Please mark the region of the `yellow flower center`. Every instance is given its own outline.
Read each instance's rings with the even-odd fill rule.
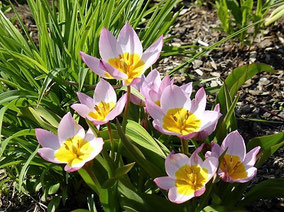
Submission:
[[[169,109],[166,114],[163,118],[163,128],[169,131],[178,133],[181,135],[186,135],[191,133],[196,132],[200,129],[201,124],[201,120],[197,118],[194,114],[183,108],[175,108],[173,109]]]
[[[115,103],[111,102],[107,103],[103,102],[99,102],[99,104],[95,105],[94,108],[96,111],[94,112],[89,112],[89,116],[96,120],[101,121],[105,120],[105,118],[114,107],[115,105]]]
[[[208,170],[197,165],[193,165],[189,166],[187,164],[183,166],[179,168],[179,169],[175,174],[176,178],[175,185],[177,188],[177,192],[180,194],[186,195],[190,195],[194,194],[194,192],[204,187],[207,181],[208,177]]]
[[[56,159],[61,162],[66,162],[71,167],[84,161],[90,157],[94,149],[90,144],[89,142],[80,137],[81,136],[76,135],[76,136],[67,139],[61,147],[56,151],[55,156]]]
[[[235,180],[240,179],[246,178],[247,177],[247,173],[244,164],[240,161],[240,157],[238,156],[233,155],[225,154],[220,164],[220,169],[228,176]]]
[[[130,84],[134,78],[136,78],[140,77],[144,69],[145,65],[144,61],[142,61],[138,54],[134,54],[124,53],[123,55],[119,55],[119,57],[117,58],[112,58],[108,60],[108,62],[110,65],[114,67],[121,72],[125,73],[128,77],[128,79],[126,79],[126,84]]]

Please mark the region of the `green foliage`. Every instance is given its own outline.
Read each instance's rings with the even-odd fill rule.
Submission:
[[[252,22],[256,22],[261,21],[260,23],[255,25],[253,34],[246,30],[239,34],[239,40],[243,46],[245,44],[251,44],[257,35],[264,26],[263,22],[266,15],[270,9],[274,4],[274,0],[268,0],[263,4],[263,0],[257,0],[254,8],[254,0],[239,0],[241,1],[233,0],[216,0],[214,5],[217,10],[218,17],[221,22],[221,26],[224,32],[231,34],[247,26]]]

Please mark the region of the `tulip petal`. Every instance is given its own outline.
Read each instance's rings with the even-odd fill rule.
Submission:
[[[150,89],[157,91],[158,91],[159,87],[160,87],[161,81],[160,73],[155,69],[153,69],[147,76],[145,79],[145,83],[150,87]]]
[[[207,169],[208,173],[208,177],[206,183],[215,175],[217,168],[219,164],[219,162],[218,158],[214,157],[210,157],[206,158],[206,159],[201,166],[203,166],[201,167]]]
[[[109,74],[114,78],[118,80],[126,79],[128,78],[127,74],[124,73],[118,70],[106,62],[104,61],[102,61],[102,63],[106,69],[108,73]]]
[[[143,50],[143,49],[142,45],[138,36],[129,23],[126,23],[119,33],[117,41],[121,48],[123,52],[123,53],[136,54],[138,54],[140,58],[141,57]]]
[[[170,153],[167,157],[165,161],[165,168],[167,173],[170,177],[175,178],[176,171],[181,167],[187,164],[190,164],[190,159],[185,155],[181,153],[173,154],[175,153]]]
[[[38,154],[45,160],[50,162],[59,164],[63,162],[58,161],[54,156],[55,152],[55,150],[54,149],[48,148],[44,147],[46,148],[42,148],[38,149]]]
[[[199,155],[199,154],[202,150],[204,146],[204,143],[198,147],[192,154],[190,158],[190,164],[193,165],[202,165],[203,163],[203,161]]]
[[[197,197],[201,196],[206,190],[206,189],[205,185],[204,187],[194,192],[194,196]]]
[[[85,163],[81,162],[83,163],[75,164],[77,165],[72,167],[67,164],[65,165],[64,169],[65,171],[71,173],[69,172],[74,172],[78,170],[83,167]]]
[[[54,150],[59,149],[61,145],[57,136],[50,132],[46,130],[38,128],[36,128],[35,131],[36,136],[38,141],[42,147],[50,148]]]
[[[228,148],[226,154],[231,155],[239,156],[241,163],[245,158],[246,150],[244,141],[242,137],[237,130],[228,134],[224,140],[221,146],[222,149],[225,150]]]
[[[99,83],[97,85],[94,92],[94,100],[95,104],[98,104],[100,102],[109,103],[111,102],[116,103],[117,101],[117,97],[115,92],[112,86],[106,81],[102,79],[101,79]]]
[[[214,143],[212,140],[211,145],[211,153],[210,151],[206,152],[205,156],[206,158],[210,157],[214,157],[219,158],[220,156],[224,151],[219,145],[220,144]]]
[[[122,50],[116,39],[110,31],[109,31],[104,27],[102,30],[99,41],[99,49],[100,55],[104,61],[107,61],[112,58],[118,58],[119,55],[122,55]]]
[[[202,116],[203,112],[204,113],[206,105],[206,94],[204,88],[200,88],[197,92],[195,96],[195,98],[192,102],[191,111],[193,113],[197,116]]]
[[[194,192],[190,195],[179,194],[177,190],[177,187],[173,187],[169,189],[168,197],[170,201],[178,204],[185,202],[194,197]]]
[[[95,73],[100,76],[104,78],[109,78],[109,77],[103,64],[102,61],[95,57],[93,57],[89,55],[82,52],[80,52],[80,55],[85,64]]]
[[[74,104],[70,107],[77,112],[81,117],[86,118],[88,115],[90,111],[91,113],[91,109],[87,106],[83,104]]]
[[[165,130],[162,126],[162,122],[160,120],[156,119],[153,121],[153,127],[160,132],[164,134],[170,135],[179,136],[181,137],[179,133],[174,132]]]
[[[173,178],[167,177],[157,177],[159,178],[155,178],[154,181],[158,187],[164,189],[164,190],[168,190],[173,187],[175,186],[175,180]]]
[[[145,62],[145,70],[147,69],[156,62],[160,55],[162,49],[163,43],[163,36],[161,36],[144,52],[141,59]]]
[[[83,93],[79,92],[77,92],[77,96],[81,104],[83,104],[87,106],[92,109],[93,109],[94,105],[95,105],[93,99],[87,95]]]
[[[246,166],[254,166],[255,162],[256,164],[257,157],[256,157],[258,153],[261,148],[261,147],[258,146],[256,147],[251,150],[246,154],[245,159],[243,163]]]
[[[257,172],[257,168],[255,167],[251,167],[246,170],[247,174],[247,177],[243,179],[240,179],[234,180],[230,178],[228,181],[231,182],[245,183],[251,180],[256,176]]]
[[[186,84],[181,86],[181,89],[185,90],[184,91],[188,96],[189,98],[191,96],[192,90],[192,82],[190,82]]]
[[[124,94],[119,100],[116,104],[115,106],[106,117],[105,120],[112,120],[116,117],[121,114],[126,104],[127,98],[127,94]]]
[[[156,104],[150,100],[145,99],[147,100],[145,102],[147,111],[151,117],[155,120],[155,119],[162,120],[163,116],[165,115],[160,107]]]
[[[175,85],[170,86],[166,87],[162,94],[161,99],[161,107],[164,113],[168,113],[166,112],[170,109],[177,108],[184,108],[188,110],[190,109],[190,99],[189,99],[181,88]]]
[[[78,124],[75,122],[71,114],[71,113],[68,112],[62,119],[59,124],[58,131],[58,137],[60,142],[64,142],[66,139],[74,137],[75,135],[79,135],[82,138],[84,138],[85,134],[85,132],[83,128]]]
[[[160,84],[159,91],[158,92],[161,97],[161,95],[162,93],[167,86],[168,88],[168,86],[173,84],[171,80],[170,81],[170,76],[168,75],[166,75],[163,79]]]
[[[204,130],[208,127],[210,127],[210,126],[215,124],[218,121],[219,113],[214,111],[204,111],[203,114],[200,114],[196,115],[200,120],[201,118],[201,125],[199,131],[203,131]]]

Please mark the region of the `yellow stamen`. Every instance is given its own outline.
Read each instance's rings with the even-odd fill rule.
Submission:
[[[179,168],[179,169],[175,174],[176,178],[175,185],[177,188],[177,192],[180,194],[186,195],[190,195],[194,194],[194,192],[204,187],[207,181],[208,177],[208,170],[197,165],[193,165],[189,166],[187,164],[183,166]]]
[[[200,129],[201,124],[201,120],[196,117],[195,114],[191,113],[187,110],[183,108],[175,108],[173,109],[169,109],[166,114],[163,118],[163,128],[169,131],[178,133],[181,135],[186,135],[191,133],[196,132]]]
[[[247,177],[247,173],[244,164],[240,161],[240,157],[238,156],[233,155],[225,154],[220,164],[220,169],[228,176],[235,180],[239,179],[243,179]]]
[[[117,58],[112,58],[108,60],[108,63],[114,67],[121,72],[125,73],[128,77],[128,79],[126,79],[126,83],[129,84],[131,83],[134,78],[136,78],[140,77],[144,69],[145,65],[144,61],[142,61],[138,54],[134,54],[124,53],[123,55],[119,55],[119,57]]]
[[[61,162],[66,162],[71,167],[77,164],[82,162],[90,157],[94,149],[90,144],[89,142],[80,137],[81,136],[76,135],[76,136],[67,139],[61,147],[56,151],[55,156],[56,159]]]
[[[96,120],[101,121],[105,120],[105,118],[114,107],[115,105],[115,103],[111,102],[107,103],[103,102],[99,102],[99,104],[95,105],[94,108],[96,111],[94,112],[90,112],[88,115]]]

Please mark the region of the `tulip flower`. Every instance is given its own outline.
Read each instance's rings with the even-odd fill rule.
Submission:
[[[171,202],[177,203],[181,203],[185,202],[194,197],[201,196],[205,191],[205,186],[212,177],[214,176],[218,166],[218,159],[214,157],[208,157],[204,162],[197,153],[201,150],[200,149],[199,147],[192,155],[189,159],[185,154],[178,153],[176,154],[172,154],[168,155],[165,161],[165,169],[168,176],[155,178],[154,181],[157,186],[165,190],[169,190],[168,197]]]
[[[85,131],[80,125],[75,122],[70,113],[67,113],[60,122],[58,129],[58,136],[46,130],[37,128],[35,131],[38,142],[43,146],[38,151],[42,158],[50,162],[60,164],[66,164],[64,170],[68,172],[78,171],[77,170],[84,166],[85,163],[94,159],[101,151],[104,143],[102,138],[98,138],[94,135],[90,129],[85,134]]]
[[[142,100],[138,97],[133,94],[130,94],[130,101],[134,104],[141,106],[144,106],[145,104],[143,100]],[[137,91],[141,92],[142,85],[145,80],[145,76],[144,73],[141,77],[141,78],[140,82],[137,83],[131,86],[134,87]]]
[[[198,133],[210,126],[218,120],[219,113],[215,111],[209,111],[205,110],[206,104],[206,96],[204,88],[199,89],[193,101],[189,98],[188,92],[187,94],[184,89],[175,85],[171,85],[165,88],[161,96],[161,107],[151,101],[146,101],[146,106],[147,110],[150,115],[154,120],[153,125],[156,129],[165,134],[177,136],[183,139],[189,139],[193,137]]]
[[[81,104],[73,104],[71,107],[81,116],[90,120],[96,125],[101,125],[106,123],[112,120],[122,112],[124,107],[126,103],[126,93],[117,102],[117,97],[115,92],[113,88],[109,83],[102,79],[97,85],[95,89],[93,99],[85,94],[81,93],[77,93],[78,98]]]
[[[242,137],[238,131],[234,131],[227,135],[223,142],[221,146],[213,142],[212,143],[212,151],[206,153],[206,157],[215,157],[217,158],[221,156],[227,148],[226,153],[222,159],[218,173],[220,177],[223,181],[232,183],[235,182],[244,183],[249,181],[257,174],[257,168],[253,166],[256,162],[256,157],[260,149],[259,146],[254,148],[246,154],[246,149],[244,141]]]
[[[143,54],[143,48],[138,36],[131,26],[127,22],[120,32],[117,39],[105,28],[103,28],[100,36],[99,43],[99,49],[100,55],[102,59],[100,61],[99,59],[86,54],[82,52],[80,52],[81,57],[90,69],[98,75],[104,78],[111,79],[123,80],[125,85],[132,85],[139,82],[141,76],[145,71],[147,69],[155,63],[159,56],[162,48],[163,42],[163,36],[159,37]]]
[[[217,104],[214,109],[214,111],[218,112],[218,116],[217,120],[210,125],[206,128],[200,132],[199,132],[194,136],[194,140],[195,139],[199,141],[204,141],[214,130],[215,132],[216,127],[218,123],[218,120],[221,116],[220,110],[220,106],[221,105]]]

